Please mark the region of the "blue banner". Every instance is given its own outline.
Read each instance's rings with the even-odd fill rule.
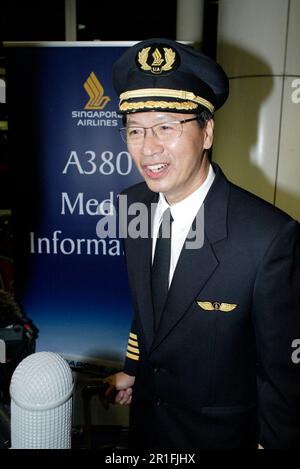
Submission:
[[[132,311],[127,281],[125,262],[121,242],[117,239],[100,239],[96,232],[97,223],[109,205],[115,207],[117,193],[140,179],[116,128],[122,124],[117,112],[117,97],[112,87],[111,76],[112,63],[124,52],[124,45],[81,45],[33,45],[8,47],[7,101],[9,108],[9,138],[14,177],[15,267],[16,282],[15,290],[27,316],[31,318],[40,331],[36,349],[57,352],[78,361],[98,360],[118,363],[123,361]]]

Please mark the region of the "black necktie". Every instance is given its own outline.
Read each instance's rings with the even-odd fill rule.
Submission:
[[[171,222],[173,221],[169,207],[163,215],[157,238],[153,263],[152,268],[152,293],[154,313],[154,324],[155,330],[157,330],[168,294],[169,284],[169,275],[171,252]]]

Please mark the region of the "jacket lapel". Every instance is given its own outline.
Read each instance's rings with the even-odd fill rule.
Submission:
[[[218,241],[227,237],[227,209],[229,189],[229,184],[225,177],[217,165],[213,165],[216,176],[204,203],[204,231],[205,235],[203,247],[196,249],[183,249],[179,258],[174,274],[172,282],[160,325],[151,348],[152,351],[160,344],[186,313],[192,303],[218,266],[219,262],[213,248],[213,244]]]
[[[203,247],[195,252],[191,250],[183,250],[177,265],[169,292],[165,309],[162,315],[162,319],[151,349],[154,350],[183,317],[199,292],[218,266],[218,261],[209,243],[207,241]]]
[[[147,208],[147,215],[146,213],[149,235],[145,238],[139,238],[132,240],[130,244],[131,248],[131,256],[134,260],[133,264],[134,268],[133,272],[134,278],[133,284],[135,289],[134,298],[137,304],[144,333],[146,342],[146,348],[149,350],[153,341],[154,329],[154,317],[152,300],[151,283],[152,246],[152,227],[151,213],[153,214],[154,210],[151,211],[151,204],[156,204],[158,200],[158,194],[149,191],[144,202]]]

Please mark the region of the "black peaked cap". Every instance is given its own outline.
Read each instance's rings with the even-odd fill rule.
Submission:
[[[113,85],[120,99],[120,113],[128,113],[158,110],[169,112],[196,113],[200,110],[207,109],[212,113],[224,104],[229,94],[229,83],[228,78],[221,66],[209,57],[190,46],[169,39],[155,38],[140,42],[127,49],[115,63],[113,67]]]

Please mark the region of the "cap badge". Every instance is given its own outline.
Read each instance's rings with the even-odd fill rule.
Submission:
[[[141,70],[155,74],[160,74],[171,71],[177,68],[179,64],[179,56],[174,49],[165,47],[156,46],[152,47],[147,47],[138,52],[137,57],[137,65]],[[151,49],[154,51],[150,54]]]

